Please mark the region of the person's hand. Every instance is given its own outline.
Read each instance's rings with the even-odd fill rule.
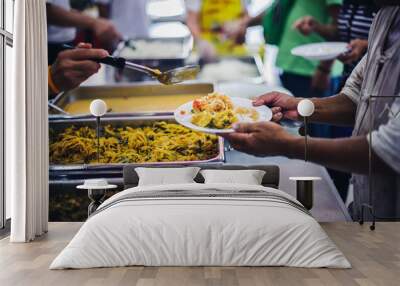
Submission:
[[[100,18],[98,18],[94,21],[92,29],[94,33],[94,34],[104,46],[108,47],[108,48],[113,46],[117,43],[123,38],[122,36],[117,30],[112,22],[106,19]]]
[[[350,42],[348,46],[349,50],[349,52],[342,54],[337,58],[345,64],[349,64],[353,62],[357,61],[362,58],[362,57],[365,53],[368,47],[368,40],[356,39]]]
[[[301,18],[294,22],[293,27],[293,28],[298,30],[302,34],[307,36],[316,31],[317,28],[319,23],[311,16],[305,16]]]
[[[312,78],[311,84],[311,88],[314,90],[321,91],[326,91],[330,86],[330,74],[326,72],[319,70],[321,69],[316,69],[316,70]]]
[[[79,49],[70,50],[66,50],[59,53],[56,60],[51,67],[50,71],[52,79],[55,85],[62,91],[70,90],[78,86],[92,75],[98,72],[100,68],[100,64],[92,60],[104,58],[109,55],[107,51],[100,49],[93,49],[90,44],[81,43],[77,47]]]
[[[247,18],[243,18],[243,19],[235,21],[228,22],[224,24],[223,29],[224,32],[227,37],[237,44],[243,44],[245,40],[245,37],[247,29]]]
[[[197,40],[196,45],[197,48],[201,58],[208,62],[214,61],[217,57],[217,53],[215,48],[213,44],[208,41],[202,39],[198,39],[200,40]]]
[[[294,136],[285,131],[281,125],[273,122],[260,122],[256,123],[242,123],[234,125],[235,133],[229,133],[219,134],[227,140],[228,140],[232,147],[236,150],[260,157],[267,156],[282,155],[286,155],[289,141],[290,143]]]
[[[272,120],[278,122],[283,119],[296,120],[300,119],[299,115],[297,112],[297,106],[301,98],[296,98],[287,94],[279,92],[272,92],[261,96],[254,100],[253,103],[254,106],[259,106],[266,105],[270,107],[272,111],[273,115]]]

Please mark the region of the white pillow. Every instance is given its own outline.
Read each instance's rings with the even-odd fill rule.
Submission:
[[[231,183],[238,184],[257,185],[262,185],[262,180],[266,172],[261,170],[203,170],[199,173],[201,173],[205,180],[205,184],[218,183]]]
[[[147,168],[139,167],[134,169],[138,173],[139,179],[138,186],[162,185],[171,184],[176,184],[195,183],[194,179],[199,172],[200,168],[196,167],[172,168]]]

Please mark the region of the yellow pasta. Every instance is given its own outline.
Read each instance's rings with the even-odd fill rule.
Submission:
[[[161,121],[146,127],[130,127],[116,128],[109,126],[105,127],[100,138],[100,163],[131,163],[162,162],[204,160],[210,159],[216,157],[218,153],[218,140],[217,136],[194,131],[177,124]],[[95,129],[88,127],[83,127],[79,128],[71,126],[55,137],[50,144],[50,162],[53,164],[72,164],[97,163],[97,139]]]
[[[228,96],[215,92],[200,98],[193,101],[192,110],[193,115],[190,122],[198,126],[210,128],[223,129],[230,128],[232,124],[238,121],[238,119],[233,109],[234,108],[233,104],[231,100]]]

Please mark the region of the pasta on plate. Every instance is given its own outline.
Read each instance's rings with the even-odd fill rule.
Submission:
[[[258,112],[254,108],[239,107],[235,107],[231,98],[218,92],[214,92],[198,99],[194,100],[192,106],[192,114],[191,123],[201,127],[221,129],[227,129],[232,127],[232,124],[239,121],[239,117],[247,116],[253,121],[257,121],[259,116]]]

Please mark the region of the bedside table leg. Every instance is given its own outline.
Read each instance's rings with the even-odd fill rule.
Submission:
[[[105,196],[105,190],[101,189],[99,190],[88,190],[88,196],[91,202],[88,207],[88,217],[94,212],[95,212],[104,200]]]
[[[295,183],[297,184],[296,189],[296,194],[297,200],[303,204],[306,209],[311,210],[313,206],[313,181],[301,180],[299,180]]]

